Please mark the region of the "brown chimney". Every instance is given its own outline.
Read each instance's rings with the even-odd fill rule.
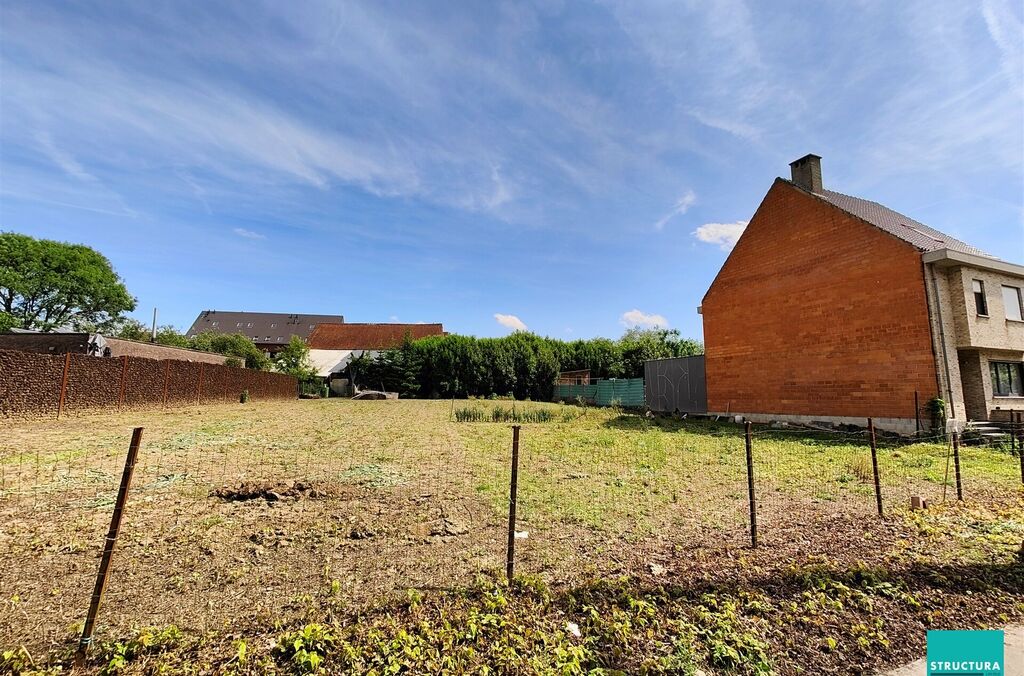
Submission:
[[[801,158],[790,163],[792,178],[792,182],[798,186],[813,193],[822,193],[823,191],[821,168],[821,157],[814,154],[808,154]]]

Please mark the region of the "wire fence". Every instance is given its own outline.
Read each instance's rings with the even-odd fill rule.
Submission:
[[[879,497],[885,518],[910,508],[912,497],[933,505],[957,502],[957,463],[964,498],[996,504],[1020,500],[1023,474],[1017,437],[1012,447],[962,446],[937,433],[912,440],[876,433],[873,463],[871,432],[775,428],[612,413],[591,414],[574,406],[557,406],[550,422],[518,426],[517,482],[512,491],[512,430],[506,423],[455,423],[453,411],[394,402],[351,402],[361,414],[330,425],[341,412],[333,400],[302,402],[309,417],[280,429],[273,410],[242,417],[149,413],[95,631],[100,641],[148,626],[174,626],[201,633],[247,624],[272,626],[307,617],[315,609],[352,610],[387,601],[416,590],[465,588],[480,574],[503,575],[512,543],[516,573],[541,576],[554,585],[623,572],[658,573],[675,557],[718,555],[751,547],[755,519],[759,549],[824,536],[835,521],[860,523],[878,519]],[[131,427],[98,424],[78,433],[79,421],[66,421],[31,438],[12,433],[0,448],[0,546],[10,553],[0,567],[9,612],[0,617],[0,634],[39,653],[64,650],[81,631],[122,478]]]

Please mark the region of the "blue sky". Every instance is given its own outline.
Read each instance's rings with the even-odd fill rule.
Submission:
[[[1024,260],[1024,31],[1019,1],[791,3],[697,2],[422,2],[57,3],[7,0],[0,7],[0,229],[89,244],[108,256],[139,300],[140,319],[159,306],[162,320],[186,329],[200,309],[343,313],[349,321],[440,321],[450,331],[499,336],[520,325],[554,337],[618,336],[629,323],[663,323],[700,338],[697,306],[739,232],[777,175],[788,176],[788,162],[812,151],[822,156],[825,187],[875,200],[1012,261]]]

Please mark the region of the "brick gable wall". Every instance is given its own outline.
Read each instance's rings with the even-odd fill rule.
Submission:
[[[702,302],[709,411],[832,417],[914,418],[914,391],[918,390],[922,404],[935,395],[937,385],[921,259],[918,250],[783,181],[776,180]]]

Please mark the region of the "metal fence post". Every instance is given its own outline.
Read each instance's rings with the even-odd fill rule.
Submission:
[[[57,419],[59,419],[63,410],[65,404],[67,387],[70,365],[71,357],[71,353],[67,352],[65,355],[65,359],[60,392],[59,397],[57,415]]]
[[[520,425],[512,425],[513,435],[511,467],[509,512],[506,569],[507,579],[510,584],[514,578],[515,537],[518,475],[519,441]]]
[[[756,548],[758,543],[757,526],[757,516],[754,477],[752,450],[751,421],[745,421],[745,445],[748,487],[748,491],[750,522],[750,534],[752,547]]]
[[[877,456],[876,433],[872,418],[868,418],[868,425],[873,473],[877,509],[879,516],[883,516],[883,504],[880,483],[880,477]]]
[[[128,355],[122,355],[122,369],[120,383],[118,406],[120,408],[123,406],[125,398],[128,361]]]
[[[963,497],[959,448],[959,433],[954,431],[952,440],[956,486],[957,492],[957,497],[959,501],[963,501]]]
[[[126,458],[120,485],[97,574],[96,582],[77,651],[74,657],[76,669],[84,667],[86,655],[91,642],[96,619],[109,573],[114,549],[119,533],[129,490],[141,442],[143,428],[139,427],[134,429],[129,449]]]

